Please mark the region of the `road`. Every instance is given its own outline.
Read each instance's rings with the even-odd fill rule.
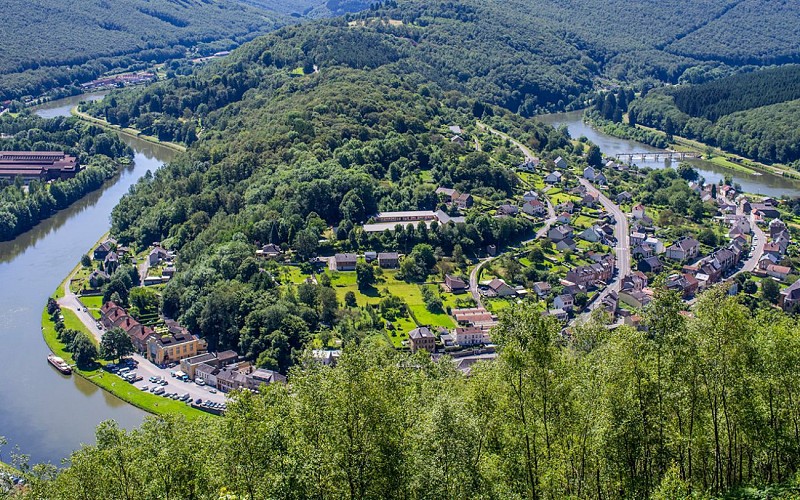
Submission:
[[[590,310],[596,308],[611,291],[619,291],[621,284],[622,278],[630,274],[631,270],[630,263],[629,224],[625,213],[613,202],[584,178],[579,178],[580,183],[586,188],[588,192],[597,195],[601,204],[607,212],[614,216],[616,221],[615,228],[615,238],[617,242],[615,249],[615,257],[616,275],[613,281],[601,292],[597,296],[590,306]]]
[[[757,225],[755,215],[751,214],[749,218],[755,246],[754,250],[750,252],[750,256],[743,264],[740,270],[739,270],[730,277],[731,278],[742,272],[751,272],[755,270],[764,252],[764,248],[767,241],[767,238],[763,230]],[[737,214],[744,215],[742,208],[740,206],[737,210]]]
[[[478,307],[482,307],[482,298],[478,289],[478,277],[483,266],[490,262],[496,257],[481,260],[471,272],[469,279],[469,286],[470,292]],[[504,133],[490,127],[479,121],[477,123],[478,127],[509,141],[517,147],[523,154],[527,160],[533,159],[535,154],[527,147]],[[549,230],[550,226],[556,221],[556,215],[555,210],[550,200],[545,197],[545,202],[548,212],[548,216],[543,227],[537,232],[535,238],[521,242],[523,245],[529,243],[545,236]]]
[[[148,379],[152,376],[158,376],[168,381],[168,385],[164,386],[165,392],[176,392],[181,395],[189,393],[193,401],[198,398],[221,403],[225,401],[225,394],[220,392],[214,393],[209,392],[211,388],[197,385],[192,382],[184,382],[171,377],[170,373],[171,369],[162,369],[155,365],[139,354],[133,354],[132,358],[139,363],[135,371],[144,378],[132,385],[140,388],[144,386],[153,387]],[[58,300],[59,305],[74,312],[81,321],[97,340],[99,343],[102,337],[103,330],[98,327],[96,319],[86,309],[80,302],[78,297],[69,288],[69,278],[64,285],[64,297]],[[178,367],[171,370],[179,370]]]

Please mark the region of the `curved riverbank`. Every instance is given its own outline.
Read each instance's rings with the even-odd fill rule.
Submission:
[[[42,338],[42,310],[45,300],[71,271],[89,246],[110,229],[109,213],[136,182],[149,171],[154,172],[177,155],[176,151],[127,135],[120,134],[121,139],[134,149],[134,161],[100,188],[10,242],[0,242],[0,280],[7,285],[0,288],[0,349],[5,354],[0,369],[0,432],[9,442],[2,450],[18,449],[29,456],[32,464],[49,462],[56,465],[84,444],[94,444],[97,424],[114,419],[124,429],[139,427],[148,413],[102,389],[81,376],[63,376],[45,361],[50,350]],[[44,117],[66,116],[79,98],[50,102],[34,111]]]
[[[94,369],[88,370],[77,368],[71,353],[66,350],[66,346],[59,340],[54,321],[49,315],[45,306],[42,312],[41,327],[43,339],[53,353],[67,361],[73,368],[73,373],[79,376],[120,399],[136,407],[154,415],[181,414],[190,419],[197,418],[205,413],[181,402],[157,396],[148,392],[144,392],[113,374],[102,369],[107,362],[100,360]],[[61,307],[65,328],[81,331],[97,345],[97,340],[73,310],[65,307]],[[79,262],[69,273],[50,297],[57,300],[63,297],[73,277],[83,266]],[[87,251],[90,256],[93,249],[109,236],[108,232],[102,235]]]
[[[84,121],[95,124],[107,130],[113,131],[123,135],[138,139],[170,149],[177,152],[186,152],[186,147],[177,143],[161,141],[158,138],[146,135],[137,129],[129,128],[123,128],[117,125],[111,124],[104,120],[92,116],[79,110],[77,105],[70,109],[70,114]]]

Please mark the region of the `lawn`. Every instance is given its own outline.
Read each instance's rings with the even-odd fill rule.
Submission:
[[[287,283],[300,284],[304,282],[310,275],[306,274],[301,271],[300,267],[294,266],[281,266],[280,271],[279,278],[281,282]]]
[[[452,318],[445,313],[431,313],[425,306],[419,284],[405,282],[396,278],[396,271],[387,271],[374,286],[364,290],[359,290],[356,281],[355,272],[335,272],[330,272],[333,287],[336,291],[338,300],[343,303],[346,294],[351,291],[355,294],[357,303],[359,307],[378,304],[383,297],[384,290],[388,290],[389,294],[400,297],[406,304],[420,325],[441,326],[447,328],[451,328],[455,326]],[[450,298],[443,294],[444,307],[455,305],[455,297]],[[410,329],[417,327],[409,319]],[[433,288],[437,285],[425,285]]]
[[[572,219],[572,226],[577,228],[581,228],[585,229],[597,223],[597,219],[591,218],[585,215],[580,215],[577,217]]]
[[[198,418],[206,413],[195,409],[183,403],[144,392],[116,376],[105,371],[99,367],[92,370],[82,370],[74,368],[73,373],[83,377],[98,386],[123,400],[137,407],[154,414],[181,414],[190,419]],[[66,351],[57,337],[54,324],[45,309],[42,314],[42,333],[45,341],[53,353],[74,366],[74,361],[70,353]],[[73,311],[62,309],[65,327],[82,331],[96,342],[95,338],[87,332],[84,325]],[[100,366],[106,363],[101,361]]]
[[[84,306],[90,309],[100,309],[103,304],[103,295],[92,295],[90,296],[81,296],[80,301]]]

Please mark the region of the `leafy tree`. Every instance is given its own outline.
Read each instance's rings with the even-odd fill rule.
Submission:
[[[777,304],[778,300],[780,296],[780,286],[773,280],[768,278],[761,281],[761,292],[764,299],[773,304]]]
[[[372,286],[375,282],[374,267],[370,264],[363,262],[358,262],[356,265],[356,277],[358,286],[360,290],[366,289]]]
[[[77,332],[70,344],[69,347],[73,357],[78,367],[82,369],[90,369],[94,364],[98,356],[98,351],[93,341],[83,332]]]
[[[92,262],[91,258],[88,254],[84,254],[81,258],[81,263],[83,267],[90,267]]]
[[[357,302],[356,297],[354,292],[350,291],[348,291],[345,295],[344,300],[347,307],[353,308],[357,307]]]
[[[134,353],[135,351],[132,341],[126,332],[120,328],[112,328],[103,333],[100,344],[100,355],[105,359],[115,359],[120,360],[125,357]]]

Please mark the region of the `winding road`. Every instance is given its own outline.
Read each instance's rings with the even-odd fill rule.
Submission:
[[[471,271],[469,279],[469,290],[478,308],[482,307],[482,298],[478,289],[478,278],[480,274],[480,270],[487,264],[500,255],[484,259],[479,262]],[[478,121],[477,126],[514,144],[523,154],[527,160],[531,160],[535,157],[532,151],[522,143],[512,138],[506,134]],[[550,227],[557,219],[554,207],[549,199],[545,196],[545,203],[547,207],[548,217],[544,222],[544,226],[537,231],[535,238],[521,242],[523,245],[531,242],[546,235]]]

